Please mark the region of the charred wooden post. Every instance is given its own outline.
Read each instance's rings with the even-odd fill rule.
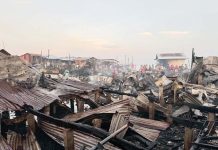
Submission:
[[[84,112],[84,101],[83,101],[79,99],[77,99],[77,111],[80,112]]]
[[[53,104],[50,104],[50,115],[55,115],[57,110],[57,105],[55,103],[51,103]]]
[[[173,112],[172,108],[172,104],[168,104],[167,107],[167,113],[166,114],[167,118],[167,122],[171,124],[172,122],[173,124],[173,120],[171,116]]]
[[[66,129],[64,132],[64,146],[65,150],[74,150],[75,149],[74,146],[74,137],[73,130],[71,129]]]
[[[215,116],[216,118],[215,113],[208,113],[208,122],[209,120],[208,131],[209,131],[208,134],[210,134],[214,133],[215,130],[214,130]]]
[[[202,85],[203,83],[203,74],[199,74],[197,80],[198,80],[198,84]]]
[[[112,101],[111,98],[111,93],[107,93],[107,97],[108,101],[112,102],[110,101]]]
[[[154,119],[155,115],[155,109],[154,102],[153,101],[149,101],[149,119]]]
[[[74,99],[70,99],[70,107],[72,112],[74,113]]]
[[[97,128],[101,128],[102,120],[103,119],[93,119],[92,122],[93,126]]]
[[[27,116],[27,120],[29,128],[31,129],[34,134],[36,130],[36,123],[34,117],[34,115],[32,114],[28,114]]]
[[[101,92],[97,91],[95,93],[95,102],[98,103],[100,97],[100,93]]]
[[[164,106],[165,105],[163,92],[164,90],[163,86],[164,85],[160,84],[159,89],[159,101],[161,106]]]
[[[215,121],[215,113],[208,113],[208,121],[212,122]]]
[[[1,126],[2,114],[1,110],[0,113],[0,137],[1,135],[2,127]]]
[[[50,105],[46,106],[45,106],[43,110],[43,113],[49,116],[50,116]]]
[[[175,81],[173,84],[173,96],[174,96],[173,101],[174,105],[176,102],[176,96],[178,85],[179,84]]]
[[[192,139],[193,141],[192,137],[193,139],[193,129],[188,127],[185,127],[184,143],[184,150],[190,150],[192,143]]]

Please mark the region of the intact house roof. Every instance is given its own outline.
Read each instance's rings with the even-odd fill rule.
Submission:
[[[157,53],[155,60],[168,59],[184,59],[184,60],[188,58],[184,55],[186,54],[180,53],[159,53],[158,55]]]

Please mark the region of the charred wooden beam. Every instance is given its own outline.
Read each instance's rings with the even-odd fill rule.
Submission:
[[[218,136],[206,136],[208,137],[203,137],[202,140],[218,140]]]
[[[70,107],[72,112],[74,113],[74,99],[70,99]]]
[[[185,127],[184,142],[184,150],[190,150],[192,144],[193,136],[193,129],[191,128]]]
[[[123,92],[111,90],[107,89],[103,89],[103,92],[112,93],[120,95],[125,95],[133,97],[138,97],[138,94],[125,93]]]
[[[207,144],[203,143],[197,143],[193,142],[195,143],[191,143],[199,147],[212,149],[216,149],[217,150],[218,148],[218,146],[216,145]]]
[[[97,146],[94,147],[90,150],[97,150],[99,145],[103,147],[103,145],[107,143],[110,139],[114,137],[118,134],[124,130],[128,128],[128,124],[125,125],[119,129],[115,131],[115,132],[111,134],[103,140],[99,142]]]
[[[31,129],[34,134],[36,130],[36,123],[34,117],[34,115],[30,114],[27,115],[27,120],[29,128]]]
[[[189,103],[184,103],[184,105],[186,105],[190,107],[191,108],[200,110],[202,112],[208,113],[206,112],[211,113],[218,113],[218,108],[212,107],[203,106]]]
[[[173,121],[186,127],[192,128],[196,128],[201,129],[204,124],[203,122],[199,122],[186,119],[178,118],[180,117],[172,117]]]
[[[162,83],[159,87],[159,101],[161,106],[164,106],[165,104],[164,97],[163,92],[164,94],[164,89]]]
[[[0,135],[1,137],[2,126],[1,128],[2,120],[2,112],[0,110]]]
[[[61,119],[55,118],[51,116],[48,116],[38,111],[32,109],[32,107],[28,105],[24,105],[23,109],[24,109],[30,113],[37,116],[41,119],[47,122],[57,125],[61,127],[68,128],[73,128],[71,129],[82,131],[93,135],[99,138],[103,139],[110,135],[109,134],[109,133],[101,129],[93,127],[92,126],[79,123],[72,122],[68,122]],[[145,149],[147,148],[141,147],[123,139],[117,137],[113,137],[115,138],[110,139],[110,142],[115,145],[121,148],[128,150],[133,150],[131,149],[138,150],[147,150]]]
[[[155,111],[154,102],[150,101],[149,102],[149,119],[154,119],[155,115]]]

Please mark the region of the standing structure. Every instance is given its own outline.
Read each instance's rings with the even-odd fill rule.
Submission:
[[[156,58],[155,61],[156,59],[158,63],[165,67],[173,65],[174,66],[181,66],[186,64],[185,62],[187,58],[185,55],[186,54],[180,53],[160,53],[156,55]]]

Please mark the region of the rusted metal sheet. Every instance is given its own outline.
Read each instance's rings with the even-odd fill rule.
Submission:
[[[161,130],[165,130],[170,126],[169,123],[159,121],[148,119],[143,118],[134,116],[132,115],[131,114],[129,119],[130,121],[133,125],[138,125],[138,126],[152,129]]]
[[[10,146],[11,144],[12,149],[15,150],[21,150],[19,149],[26,150],[41,150],[41,149],[36,139],[34,133],[33,135],[32,131],[28,130],[27,134],[23,137],[19,134],[15,132],[11,131],[12,132],[8,132],[7,136],[7,140],[9,144]]]
[[[155,142],[153,141],[157,141],[156,140],[159,136],[160,132],[159,130],[149,129],[150,128],[141,127],[137,125],[133,125],[133,127],[129,127],[140,135],[149,140],[150,141]]]
[[[122,110],[126,111],[126,109],[130,109],[129,106],[130,100],[128,99],[124,100],[122,100],[117,102],[111,103],[107,105],[99,107],[95,109],[84,112],[79,113],[75,114],[70,114],[64,117],[63,119],[69,121],[77,121],[84,118],[88,117],[92,115],[104,113],[109,113],[113,114],[117,111],[122,111]]]
[[[1,135],[0,137],[0,150],[12,150],[12,149],[7,142]]]
[[[2,111],[15,110],[20,109],[20,106],[14,103],[10,102],[4,98],[0,97],[0,110]]]
[[[84,150],[87,150],[91,148],[96,145],[98,145],[96,144],[102,140],[96,137],[83,132],[75,131],[74,132],[74,136],[75,150],[80,150],[83,146]],[[63,146],[64,146],[64,130],[66,130],[65,128],[59,127],[55,125],[43,121],[39,121],[39,125],[42,130],[50,136],[50,137]],[[106,143],[104,146],[106,150],[107,149],[119,150],[121,150],[110,143]]]
[[[78,81],[70,80],[66,80],[62,82],[62,84],[72,87],[76,89],[77,89],[89,92],[94,91],[99,89],[99,87],[94,85]]]
[[[41,109],[45,106],[46,106],[56,100],[59,97],[53,97],[36,88],[34,88],[30,90],[15,86],[12,86],[4,80],[1,80],[0,83],[0,108],[3,110],[14,110],[18,109],[25,104],[27,104],[33,106],[33,108],[38,110]]]
[[[128,124],[129,120],[130,112],[129,113],[128,109],[122,111],[116,110],[118,111],[114,114],[113,115],[110,126],[109,133],[111,134],[115,132],[115,131],[119,129],[123,126],[127,124]],[[124,137],[128,128],[127,129],[118,134],[117,137],[122,138]]]

